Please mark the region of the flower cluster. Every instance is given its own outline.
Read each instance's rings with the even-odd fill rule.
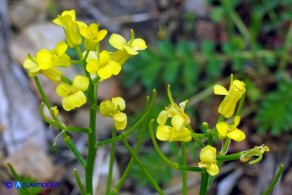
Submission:
[[[207,132],[203,133],[196,133],[191,131],[190,122],[190,118],[184,111],[187,101],[188,100],[182,102],[178,105],[175,103],[171,95],[170,88],[168,88],[168,96],[171,103],[170,105],[160,112],[156,120],[158,124],[156,132],[156,139],[163,141],[173,141],[188,142],[192,140],[192,138],[197,142],[201,149],[200,154],[200,161],[197,167],[204,168],[209,175],[214,176],[219,173],[219,166],[223,160],[230,159],[239,159],[243,162],[249,161],[254,155],[259,157],[255,160],[251,161],[250,164],[255,163],[261,160],[263,153],[269,151],[269,147],[265,146],[256,147],[253,149],[233,154],[230,156],[226,155],[231,139],[238,142],[243,140],[247,137],[244,132],[238,128],[240,121],[240,115],[246,90],[244,81],[234,80],[232,76],[229,90],[220,85],[214,85],[214,94],[225,95],[225,97],[219,106],[218,111],[220,115],[218,121],[213,129],[209,129],[209,124],[205,122],[203,124],[203,128]],[[221,150],[217,155],[215,147],[211,145],[215,138],[222,140],[222,146]],[[201,138],[208,138],[208,143],[204,144]],[[231,120],[233,117],[233,124],[227,123],[226,119]],[[167,122],[170,117],[170,125],[167,125]]]
[[[187,114],[185,114],[184,109],[187,102],[188,101],[184,101],[179,104],[179,106],[176,104],[172,104],[165,108],[165,110],[161,111],[157,119],[157,123],[159,124],[157,128],[156,136],[159,140],[164,141],[178,141],[187,142],[191,141],[191,131],[186,127],[190,122],[190,120]],[[168,118],[171,118],[171,126],[167,125],[166,124]]]
[[[245,93],[246,91],[244,82],[239,80],[234,80],[234,82],[231,78],[231,83],[229,91],[227,91],[227,89],[220,85],[215,85],[214,88],[214,93],[218,95],[225,95],[225,97],[219,106],[218,111],[220,114],[226,118],[230,118],[233,117],[237,104],[242,97]],[[216,128],[218,132],[218,136],[220,139],[224,139],[227,137],[235,141],[241,141],[245,139],[245,135],[244,132],[237,128],[240,122],[240,116],[235,116],[234,118],[234,122],[231,126],[225,122],[219,122],[216,124]]]
[[[112,51],[102,50],[100,53],[99,43],[104,40],[108,32],[106,29],[100,29],[100,25],[96,23],[92,23],[88,25],[81,21],[76,20],[76,14],[74,9],[69,11],[63,11],[61,15],[60,15],[52,21],[63,28],[66,38],[66,42],[63,41],[57,44],[55,49],[52,50],[44,49],[39,50],[34,57],[29,54],[22,65],[29,71],[29,75],[32,77],[42,74],[54,82],[60,83],[56,89],[57,94],[62,98],[62,105],[65,110],[69,111],[85,104],[87,98],[85,92],[91,83],[100,81],[100,82],[120,73],[122,66],[128,58],[134,55],[137,55],[139,50],[143,50],[147,48],[147,46],[144,40],[140,38],[136,38],[133,30],[130,31],[131,36],[128,42],[126,40],[122,35],[116,34],[112,34],[109,39],[109,44],[117,51]],[[66,52],[68,47],[76,49],[77,53],[80,54],[80,46],[84,43],[85,51],[80,56],[79,62],[85,61],[84,67],[86,76],[76,76],[72,81],[63,75],[62,71],[57,68],[58,67],[66,68],[78,60],[71,59],[69,55]]]

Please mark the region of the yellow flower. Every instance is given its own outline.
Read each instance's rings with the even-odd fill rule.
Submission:
[[[249,162],[249,164],[254,164],[258,162],[262,159],[263,155],[265,152],[269,152],[270,151],[269,147],[263,144],[264,145],[258,146],[256,146],[252,149],[245,151],[241,152],[240,161],[245,162],[249,161],[253,156],[257,156],[258,158],[254,160]]]
[[[147,48],[147,46],[144,40],[140,38],[135,39],[134,31],[132,29],[131,31],[131,37],[130,41],[127,42],[126,39],[122,36],[118,34],[112,34],[109,40],[109,42],[113,47],[117,49],[117,50],[113,55],[113,60],[114,60],[122,65],[130,56],[137,55],[139,50],[143,50]]]
[[[29,76],[33,77],[40,73],[41,73],[54,82],[60,82],[62,77],[62,72],[54,67],[52,67],[48,69],[44,70],[40,69],[40,68],[36,62],[36,59],[33,58],[33,60],[28,56],[25,60],[23,64],[24,68],[28,69],[29,73]]]
[[[59,14],[57,18],[53,20],[54,23],[60,26],[63,26],[62,19],[62,17],[66,17],[69,16],[73,22],[76,22],[78,24],[79,28],[86,26],[87,26],[84,22],[80,21],[76,21],[76,14],[75,10],[71,10],[67,11],[63,11],[60,16]],[[61,18],[61,21],[60,19]]]
[[[216,154],[216,148],[213,147],[209,145],[208,145],[201,149],[200,156],[200,162],[198,163],[199,167],[204,167],[208,173],[212,176],[214,176],[218,174],[219,173],[219,169],[217,165]]]
[[[100,53],[97,60],[92,59],[88,61],[87,66],[86,64],[86,69],[89,73],[93,74],[97,73],[100,78],[104,80],[109,78],[113,75],[118,75],[121,70],[121,65],[115,61],[111,60],[111,57],[109,52],[105,50]]]
[[[191,131],[186,127],[190,122],[188,115],[184,113],[184,109],[187,102],[187,100],[185,101],[180,103],[179,106],[176,104],[172,104],[169,106],[164,109],[166,110],[161,111],[157,119],[158,124],[156,135],[157,139],[161,140],[162,141],[181,141],[186,142],[191,141],[192,137],[191,136]],[[171,118],[171,126],[165,125],[167,121],[168,118]]]
[[[97,48],[98,42],[99,42],[104,39],[107,33],[107,30],[103,29],[104,30],[99,30],[99,24],[93,23],[86,27],[81,27],[80,32],[80,33],[84,38],[85,36],[85,47],[88,51],[89,50],[95,51]]]
[[[36,57],[37,63],[40,69],[45,70],[55,66],[68,67],[70,64],[70,57],[65,53],[68,47],[68,46],[65,42],[61,41],[56,46],[54,50],[41,49],[41,50],[37,52]]]
[[[131,39],[128,43],[124,37],[118,34],[112,34],[109,40],[109,43],[116,49],[125,51],[130,55],[136,55],[138,54],[138,50],[143,50],[147,48],[147,46],[144,40],[140,38],[135,39],[134,36],[134,32],[135,31],[131,30]]]
[[[230,118],[233,116],[236,106],[237,103],[245,92],[246,91],[244,82],[238,80],[234,80],[232,83],[230,88],[228,92],[223,86],[219,85],[215,85],[214,88],[214,93],[218,95],[225,95],[225,97],[221,103],[218,109],[218,112],[224,116],[226,118]]]
[[[100,104],[100,111],[103,116],[108,116],[113,118],[115,123],[115,128],[118,130],[123,130],[126,128],[127,124],[127,115],[120,111],[124,111],[126,106],[124,99],[120,97],[115,97],[117,98],[113,98],[110,100],[102,101]]]
[[[85,27],[86,25],[85,23],[80,21],[76,21],[76,17],[75,10],[69,10],[71,11],[66,11],[62,12],[61,17],[60,15],[55,19],[52,21],[56,24],[63,27],[66,36],[66,40],[69,46],[69,47],[73,48],[76,46],[81,44],[82,42],[82,38],[79,32],[79,30],[81,27]]]
[[[87,77],[78,75],[73,79],[73,83],[71,86],[67,84],[63,83],[59,84],[56,89],[57,94],[61,97],[62,97],[62,104],[63,108],[67,111],[74,109],[83,105],[86,103],[86,97],[84,93],[87,89],[89,84],[89,80]]]
[[[234,120],[234,124],[230,125],[225,122],[220,122],[216,124],[216,126],[219,136],[220,139],[226,139],[224,138],[228,137],[233,140],[237,141],[241,141],[245,139],[246,136],[245,136],[244,132],[243,132],[239,129],[236,127],[239,125],[240,121],[240,116],[235,116]]]

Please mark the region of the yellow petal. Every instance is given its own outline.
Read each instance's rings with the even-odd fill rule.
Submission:
[[[107,100],[106,101],[102,101],[100,104],[100,111],[103,116],[109,116],[109,117],[113,116],[113,115],[116,111],[116,106],[111,102],[113,101]]]
[[[116,98],[112,98],[112,103],[114,104],[117,109],[118,107],[120,112],[121,111],[125,110],[126,104],[124,99],[120,97],[114,97]]]
[[[214,89],[214,94],[221,95],[229,95],[229,93],[226,89],[226,88],[220,85],[215,85],[213,89]]]
[[[159,125],[157,128],[156,135],[157,139],[163,141],[169,141],[170,139],[172,128],[170,126],[164,125]]]
[[[219,169],[216,163],[213,163],[209,165],[206,169],[208,173],[212,176],[214,176],[218,174],[219,173]]]
[[[99,54],[99,64],[101,65],[109,62],[110,60],[110,55],[108,51],[104,50]]]
[[[66,10],[62,12],[61,16],[63,16],[67,15],[71,16],[72,20],[75,21],[76,19],[76,14],[75,10],[67,10],[69,11]]]
[[[107,34],[107,30],[103,29],[103,30],[98,31],[97,37],[97,41],[100,41],[104,39]]]
[[[66,51],[68,47],[68,45],[63,41],[62,41],[57,44],[55,49],[57,53],[59,56],[63,55]]]
[[[95,74],[97,72],[98,66],[98,60],[91,59],[87,62],[86,69],[90,74]]]
[[[243,131],[242,133],[242,131],[238,129],[234,129],[234,130],[228,133],[227,136],[232,139],[238,142],[244,140],[246,136],[245,135]]]
[[[115,125],[116,129],[119,130],[124,130],[126,128],[127,124],[127,115],[124,113],[121,112],[114,114],[113,119],[114,117]]]
[[[174,128],[175,130],[179,130],[183,127],[184,123],[184,119],[180,114],[176,114],[171,120],[171,124]]]
[[[219,134],[222,138],[225,138],[227,134],[227,132],[229,125],[227,123],[223,122],[220,122],[216,124],[216,127]]]
[[[240,121],[240,116],[235,116],[234,120],[234,124],[232,124],[236,127],[239,125]]]
[[[88,38],[89,38],[89,34],[87,28],[85,27],[81,27],[80,29],[80,33],[83,37]]]
[[[80,107],[86,103],[86,97],[84,93],[80,91],[77,91],[77,92],[71,95],[72,99],[72,103],[74,102],[75,107]]]
[[[119,50],[123,50],[124,45],[126,45],[126,41],[124,37],[118,34],[112,34],[109,40],[109,42],[111,45],[112,46],[115,48]]]
[[[54,23],[60,26],[62,26],[62,24],[61,20],[65,15],[66,17],[66,15],[70,17],[72,21],[75,21],[76,19],[76,15],[75,10],[70,10],[68,11],[63,11],[61,15],[60,17],[60,15],[55,19],[53,21]]]
[[[138,39],[134,39],[133,42],[131,46],[136,50],[143,50],[147,48],[147,46],[144,40],[140,38],[136,38]]]
[[[110,67],[111,66],[106,66],[99,68],[97,72],[100,78],[104,80],[110,78],[112,75],[112,71]]]
[[[69,111],[75,108],[75,106],[74,101],[73,101],[71,96],[69,96],[62,99],[62,104],[63,108],[67,111]]]
[[[75,89],[83,92],[86,91],[89,85],[89,79],[87,77],[79,75],[77,75],[73,80],[73,85],[72,85]]]
[[[62,83],[58,85],[56,89],[56,93],[61,97],[64,98],[70,95],[71,93],[72,95],[72,87],[67,84],[63,83]]]
[[[109,61],[108,65],[110,66],[112,70],[112,74],[114,75],[118,75],[120,72],[122,68],[120,64],[114,61]]]
[[[56,68],[54,67],[51,68],[46,70],[43,70],[41,71],[43,75],[44,75],[49,79],[54,82],[58,82],[57,83],[61,81],[62,76],[62,72]]]
[[[45,70],[50,68],[53,67],[54,64],[52,52],[46,49],[42,49],[38,51],[36,55],[37,60],[38,64],[38,66],[41,68],[39,69]]]
[[[188,142],[192,140],[191,133],[191,132],[188,128],[184,127],[183,127],[178,131],[173,128],[170,141],[177,141]]]
[[[32,61],[27,57],[23,63],[24,68],[25,68],[29,70],[29,75],[32,76],[36,76],[40,70],[39,66]]]
[[[63,108],[67,111],[69,111],[76,108],[77,107],[79,107],[86,103],[86,98],[83,92],[79,91],[67,97],[63,98],[62,103]]]
[[[201,149],[200,156],[200,158],[201,162],[216,163],[216,148],[213,147],[209,145],[205,146],[205,147]]]
[[[135,49],[129,46],[125,45],[124,48],[126,52],[130,55],[137,55],[138,53]]]
[[[164,125],[166,123],[168,116],[168,112],[164,110],[162,110],[159,114],[157,118],[157,123],[160,125]]]

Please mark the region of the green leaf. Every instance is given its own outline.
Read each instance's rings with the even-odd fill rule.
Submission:
[[[157,46],[158,50],[161,55],[161,57],[168,59],[172,59],[175,58],[175,52],[173,44],[168,40],[163,40],[165,41],[158,42]]]
[[[262,103],[256,116],[256,120],[259,124],[259,132],[268,132],[276,136],[280,135],[283,132],[291,132],[292,126],[292,108],[291,103],[292,95],[291,91],[292,85],[292,81],[286,82],[281,81],[278,85],[277,89],[269,93]]]
[[[164,68],[163,74],[163,78],[165,82],[170,84],[174,83],[177,78],[177,77],[179,73],[179,69],[180,65],[179,66],[178,61],[171,61],[167,62],[167,63]]]

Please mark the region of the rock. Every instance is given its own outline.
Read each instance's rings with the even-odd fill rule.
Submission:
[[[65,40],[65,36],[62,28],[50,22],[47,23],[42,23],[36,24],[29,26],[22,31],[16,38],[11,41],[9,45],[10,47],[10,52],[12,57],[15,61],[20,63],[22,65],[23,62],[27,56],[28,53],[31,53],[34,57],[38,50],[42,48],[53,49],[57,43],[63,40]]]
[[[15,1],[15,4],[11,6],[9,13],[10,13],[10,18],[12,25],[13,25],[18,28],[22,28],[28,25],[45,19],[50,2],[50,0],[34,1],[36,0],[23,0],[21,1]]]
[[[55,178],[55,171],[57,170],[50,157],[44,153],[44,151],[35,145],[33,144],[27,144],[22,150],[8,157],[4,162],[5,166],[9,161],[20,176],[29,176],[37,180],[38,181],[47,181],[54,180]]]

